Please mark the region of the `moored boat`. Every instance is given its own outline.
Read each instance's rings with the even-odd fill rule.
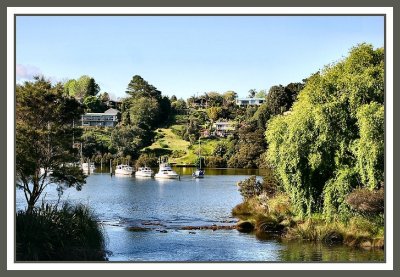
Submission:
[[[181,176],[174,171],[173,171],[169,163],[160,163],[159,172],[154,176],[155,178],[166,179],[179,179],[180,177]]]
[[[96,168],[94,164],[95,163],[82,163],[81,166],[82,170],[85,172],[93,173]]]
[[[115,174],[118,175],[132,175],[134,173],[134,169],[130,166],[129,165],[121,164],[122,165],[117,165],[115,170]]]
[[[146,167],[139,167],[135,174],[136,177],[152,177],[154,176],[154,172],[151,168],[144,166]]]

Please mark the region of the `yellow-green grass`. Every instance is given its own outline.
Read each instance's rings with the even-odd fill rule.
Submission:
[[[174,133],[172,131],[173,128],[178,129],[183,125],[174,125],[169,128],[160,128],[156,130],[156,141],[150,146],[145,149],[152,150],[169,150],[170,154],[169,157],[169,161],[178,165],[193,165],[198,157],[199,147],[198,143],[190,146],[190,142],[184,140]],[[215,148],[219,141],[226,140],[222,138],[204,139],[202,138],[200,143],[201,149],[201,156],[206,157],[212,155]]]

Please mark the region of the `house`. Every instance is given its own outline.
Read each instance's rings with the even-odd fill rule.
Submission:
[[[236,100],[236,104],[239,106],[253,106],[257,105],[258,106],[264,103],[265,102],[265,98],[237,98]]]
[[[87,113],[83,115],[82,116],[81,120],[82,124],[82,126],[93,126],[110,127],[114,127],[117,125],[118,121],[118,115],[119,111],[115,109],[111,108],[102,113]]]
[[[214,130],[214,135],[221,137],[225,137],[230,134],[235,130],[234,122],[225,122],[219,121],[221,122],[216,122],[213,124]]]
[[[106,103],[107,107],[115,109],[121,109],[122,101],[116,100],[108,100]]]

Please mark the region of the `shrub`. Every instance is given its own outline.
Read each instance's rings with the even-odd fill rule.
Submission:
[[[372,191],[364,188],[362,189],[359,188],[354,190],[347,196],[346,201],[351,208],[356,211],[360,213],[367,214],[378,214],[384,212],[384,191],[382,188],[378,190],[374,190]]]
[[[209,156],[211,157],[207,157],[205,161],[206,163],[206,167],[213,168],[225,168],[227,166],[227,162],[224,158],[217,156]]]
[[[16,260],[22,261],[106,261],[105,240],[101,226],[97,223],[93,214],[88,208],[82,205],[74,207],[65,204],[60,210],[55,206],[44,205],[40,208],[35,209],[31,212],[19,211],[16,216]]]
[[[141,154],[136,163],[136,167],[141,167],[145,166],[152,167],[157,167],[158,163],[158,159],[155,155],[151,154]]]
[[[256,179],[256,176],[252,176],[247,179],[242,181],[239,181],[238,184],[240,193],[244,199],[245,200],[260,195],[262,191],[263,187],[261,182]]]

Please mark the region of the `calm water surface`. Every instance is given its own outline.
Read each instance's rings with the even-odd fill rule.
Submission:
[[[138,179],[134,177],[112,176],[106,173],[96,173],[89,176],[86,184],[80,192],[72,188],[65,191],[61,200],[73,203],[82,203],[90,206],[103,224],[107,240],[107,248],[110,252],[109,261],[343,261],[383,261],[384,251],[358,250],[342,246],[338,247],[328,247],[317,244],[303,243],[284,244],[274,240],[259,240],[254,235],[240,233],[235,230],[181,230],[185,226],[233,225],[237,220],[231,216],[231,209],[242,201],[236,183],[251,174],[262,175],[263,171],[232,169],[207,169],[205,179],[191,179],[192,168],[174,168],[178,173],[182,174],[181,180]],[[44,199],[49,202],[55,202],[58,196],[54,188],[48,188]],[[25,204],[22,192],[17,190],[17,209],[23,209]],[[129,227],[145,227],[148,231],[129,231]]]

